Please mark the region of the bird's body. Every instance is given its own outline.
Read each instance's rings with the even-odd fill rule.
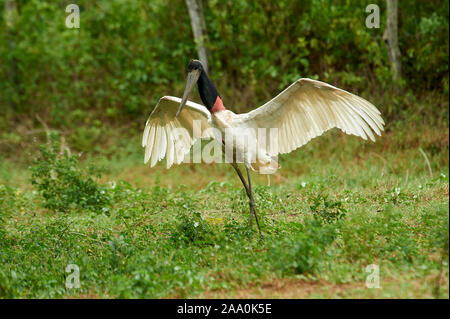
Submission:
[[[182,99],[166,96],[161,99],[146,123],[142,144],[145,149],[145,162],[150,161],[152,166],[165,157],[168,169],[173,163],[180,164],[196,140],[200,138],[214,139],[225,148],[225,160],[233,165],[245,187],[250,200],[251,213],[255,214],[249,172],[249,168],[264,174],[274,173],[279,167],[277,159],[278,154],[288,153],[302,146],[312,139],[335,127],[346,133],[375,141],[374,133],[380,136],[384,123],[377,108],[367,101],[357,96],[323,82],[305,78],[299,79],[274,98],[262,106],[247,113],[237,114],[227,109],[212,82],[204,71],[200,62],[194,59],[188,66],[189,73],[185,92]],[[199,91],[204,106],[187,100],[196,82],[198,83]],[[244,163],[247,170],[248,186],[243,178],[236,163]]]
[[[263,143],[258,143],[258,130],[248,126],[244,120],[245,114],[236,114],[229,110],[222,110],[212,114],[212,126],[216,128],[221,132],[221,136],[225,137],[224,141],[225,155],[228,154],[232,155],[233,159],[230,156],[229,160],[234,160],[239,163],[244,163],[246,167],[250,168],[263,174],[273,173],[277,170],[279,166],[276,160],[269,153],[267,149],[267,145],[260,145]]]

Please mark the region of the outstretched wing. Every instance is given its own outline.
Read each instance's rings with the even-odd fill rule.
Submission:
[[[142,146],[145,147],[145,154],[144,163],[150,162],[152,167],[159,161],[166,158],[167,169],[171,167],[173,163],[180,164],[183,160],[185,155],[189,152],[191,147],[198,138],[213,138],[213,135],[207,135],[213,130],[205,130],[211,127],[210,123],[211,117],[210,112],[203,106],[194,102],[188,101],[177,119],[175,116],[181,102],[180,98],[169,96],[164,96],[160,100],[148,119],[144,131],[142,142]],[[196,125],[195,130],[198,131],[194,133],[194,127]]]
[[[256,128],[278,128],[278,146],[274,148],[269,146],[267,150],[278,149],[270,152],[274,157],[278,153],[288,153],[302,146],[315,137],[319,136],[329,129],[337,127],[347,134],[351,134],[375,141],[374,132],[379,136],[383,130],[384,122],[378,109],[373,105],[362,98],[324,82],[303,78],[295,82],[274,98],[260,107],[248,113],[242,114],[235,125]]]

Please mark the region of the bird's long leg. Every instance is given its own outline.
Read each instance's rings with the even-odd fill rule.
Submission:
[[[238,166],[238,164],[233,162],[231,164],[236,171],[245,189],[251,203],[251,193],[247,184]],[[249,225],[250,223],[250,229],[252,226],[252,215],[254,211],[254,209],[252,209],[252,204],[250,204],[250,220]],[[254,204],[253,205],[254,207]]]
[[[251,212],[250,215],[250,222],[252,219],[252,214],[254,215],[257,225],[260,234],[262,237],[262,234],[259,222],[255,209],[254,197],[253,196],[251,182],[250,171],[248,167],[246,165],[247,176],[249,193],[250,207]]]
[[[250,174],[248,169],[246,166],[247,172],[247,177],[249,184],[248,186],[247,184],[244,177],[241,172],[237,163],[236,162],[232,162],[231,164],[236,171],[246,191],[247,195],[249,199],[250,211],[250,219],[249,224],[251,229],[252,227],[252,215],[256,216],[255,217],[260,234],[262,237],[262,233],[260,228],[259,221],[256,214],[254,200],[251,188],[251,183]],[[222,141],[222,146],[224,150],[225,148],[225,143],[226,142]]]

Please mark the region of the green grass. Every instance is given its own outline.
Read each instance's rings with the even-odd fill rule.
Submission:
[[[126,297],[141,298],[179,297],[225,297],[354,298],[422,298],[449,298],[448,234],[449,230],[448,128],[418,128],[406,131],[388,132],[374,144],[333,131],[289,155],[280,157],[282,169],[267,183],[266,177],[253,174],[257,209],[265,238],[260,238],[257,231],[248,229],[248,200],[230,165],[183,165],[167,170],[162,164],[153,169],[142,164],[143,153],[139,147],[139,137],[121,142],[112,156],[93,155],[80,162],[58,157],[60,162],[48,162],[48,168],[42,160],[29,171],[26,166],[4,160],[0,164],[0,298]],[[77,264],[80,269],[81,288],[68,290],[65,286],[67,264]],[[380,270],[380,289],[366,289],[366,265],[377,264]],[[106,171],[100,179],[89,176],[88,164],[105,167]],[[419,147],[427,154],[431,167],[430,172]],[[51,169],[59,169],[53,179],[48,179]],[[30,184],[32,170],[36,186]]]

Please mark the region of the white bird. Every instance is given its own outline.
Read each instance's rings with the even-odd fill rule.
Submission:
[[[239,176],[249,198],[250,214],[250,228],[252,224],[252,215],[254,215],[260,232],[260,226],[256,213],[249,172],[250,168],[264,174],[274,173],[279,167],[276,155],[290,152],[302,146],[312,139],[335,127],[346,133],[375,141],[374,133],[380,136],[384,125],[380,112],[374,105],[360,97],[326,83],[306,78],[299,79],[275,97],[257,109],[243,114],[237,114],[225,108],[217,90],[205,71],[200,61],[192,60],[188,66],[188,75],[186,87],[182,99],[170,96],[162,97],[146,122],[142,143],[145,148],[144,164],[150,161],[152,167],[159,161],[166,158],[167,169],[182,162],[197,139],[204,138],[214,139],[222,145],[226,152],[231,151],[234,155],[228,160]],[[187,100],[196,83],[204,106]],[[247,173],[248,185],[237,164],[244,163]]]

